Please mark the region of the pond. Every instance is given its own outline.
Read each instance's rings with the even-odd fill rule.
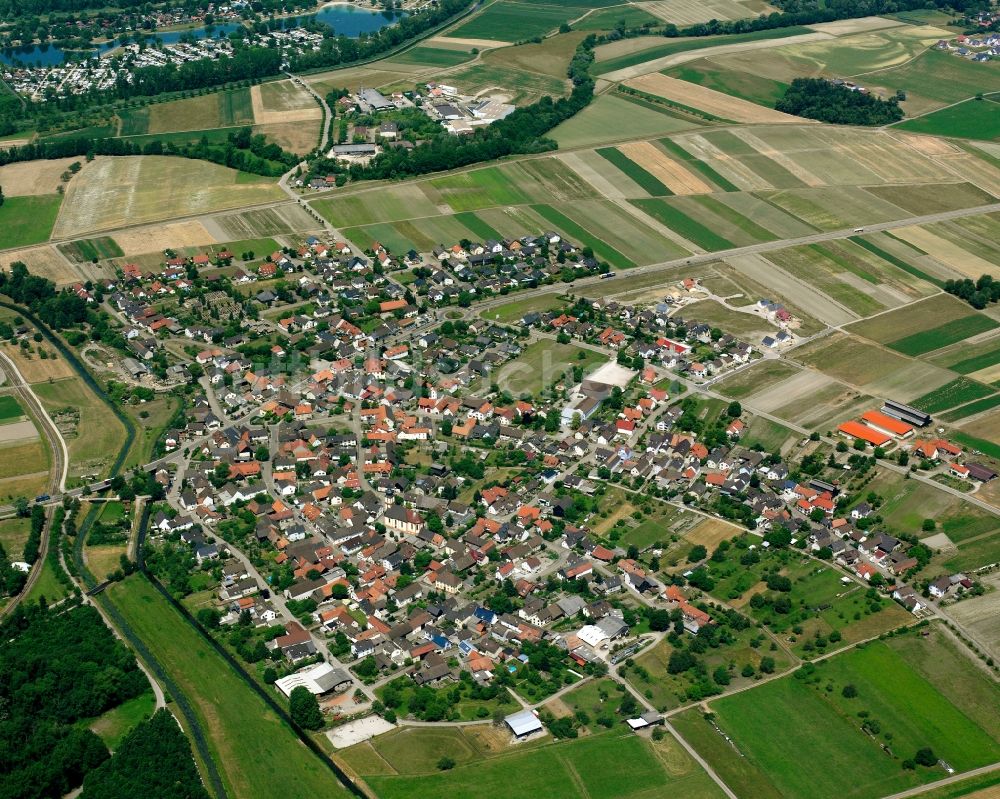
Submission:
[[[363,33],[371,33],[396,22],[405,16],[405,12],[368,9],[345,3],[329,3],[321,11],[314,15],[316,20],[330,26],[337,34],[352,37],[357,37]]]

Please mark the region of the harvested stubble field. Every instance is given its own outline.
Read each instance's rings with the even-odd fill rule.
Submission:
[[[232,169],[196,160],[164,156],[102,157],[98,156],[87,171],[71,182],[63,209],[55,225],[55,235],[65,237],[166,219],[281,199],[284,195],[272,179],[244,175]]]
[[[626,85],[657,96],[662,97],[690,108],[695,108],[720,118],[742,123],[776,123],[803,124],[803,119],[770,109],[709,89],[659,74],[652,74],[639,77],[627,81]]]
[[[53,195],[62,183],[60,176],[74,163],[78,163],[82,166],[81,173],[86,169],[85,162],[76,156],[68,158],[12,163],[0,167],[0,183],[5,197],[47,195]]]
[[[50,279],[58,285],[65,285],[79,281],[82,277],[73,266],[50,245],[39,246],[0,253],[0,269],[8,270],[13,262],[19,261],[27,265],[31,274]]]
[[[190,221],[151,226],[115,232],[114,239],[126,257],[154,252],[162,253],[165,248],[177,249],[215,244],[216,239],[207,231],[202,222]]]

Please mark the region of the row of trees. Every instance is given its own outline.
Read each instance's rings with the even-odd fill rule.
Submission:
[[[209,161],[246,172],[272,177],[280,176],[298,161],[297,156],[284,150],[261,134],[254,135],[251,128],[247,127],[228,134],[225,141],[210,142],[205,135],[195,142],[182,142],[154,140],[143,143],[125,139],[82,137],[39,141],[18,147],[0,150],[0,165],[40,159],[55,159],[78,156],[113,155],[172,155]]]
[[[895,97],[884,101],[870,94],[848,88],[820,78],[796,78],[775,105],[777,111],[829,123],[874,126],[885,125],[902,119],[903,113]]]

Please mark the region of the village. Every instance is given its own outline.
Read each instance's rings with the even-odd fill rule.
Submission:
[[[544,729],[537,713],[519,712],[508,691],[532,708],[583,679],[619,669],[673,628],[687,636],[743,617],[711,589],[731,553],[759,551],[869,593],[867,614],[894,600],[920,620],[939,603],[981,591],[973,577],[959,573],[909,580],[927,565],[929,547],[883,529],[876,497],[862,488],[883,463],[976,484],[996,479],[993,471],[949,441],[921,431],[933,422],[928,415],[891,401],[839,426],[833,439],[814,434],[783,454],[741,444],[753,415],[709,397],[713,383],[794,342],[796,321],[781,305],[762,298],[744,310],[774,324],[775,335],[747,342],[697,320],[698,301],[708,293],[694,279],[679,280],[650,305],[567,298],[561,310],[525,313],[514,327],[463,313],[464,300],[557,281],[570,263],[595,276],[602,266],[552,232],[511,241],[457,244],[397,258],[380,246],[360,255],[342,242],[311,239],[241,267],[232,251],[166,257],[160,270],[125,264],[116,279],[75,289],[90,302],[106,302],[122,320],[125,351],[115,356],[123,378],[151,386],[189,382],[195,387],[182,424],[165,433],[162,452],[183,459],[155,474],[165,492],[153,515],[148,560],[175,591],[208,578],[215,595],[203,609],[219,630],[249,629],[239,650],[255,663],[265,654],[276,688],[288,694],[300,684],[319,696],[329,719],[354,723],[373,709],[392,723],[417,688],[433,690],[418,719],[455,719],[457,696],[471,696],[504,718],[515,739]],[[628,527],[600,525],[609,492],[644,498],[645,514],[731,520],[716,547],[685,552],[667,523],[638,543],[629,543]],[[781,618],[768,616],[778,593],[758,609],[773,635],[782,636]],[[660,718],[639,708],[629,722],[637,730]],[[690,697],[721,690],[691,678]]]

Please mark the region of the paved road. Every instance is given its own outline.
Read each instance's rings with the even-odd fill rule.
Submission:
[[[1000,769],[1000,762],[992,764],[975,769],[907,790],[883,797],[883,799],[907,799],[941,787],[945,787],[952,784],[974,777],[989,773]]]

